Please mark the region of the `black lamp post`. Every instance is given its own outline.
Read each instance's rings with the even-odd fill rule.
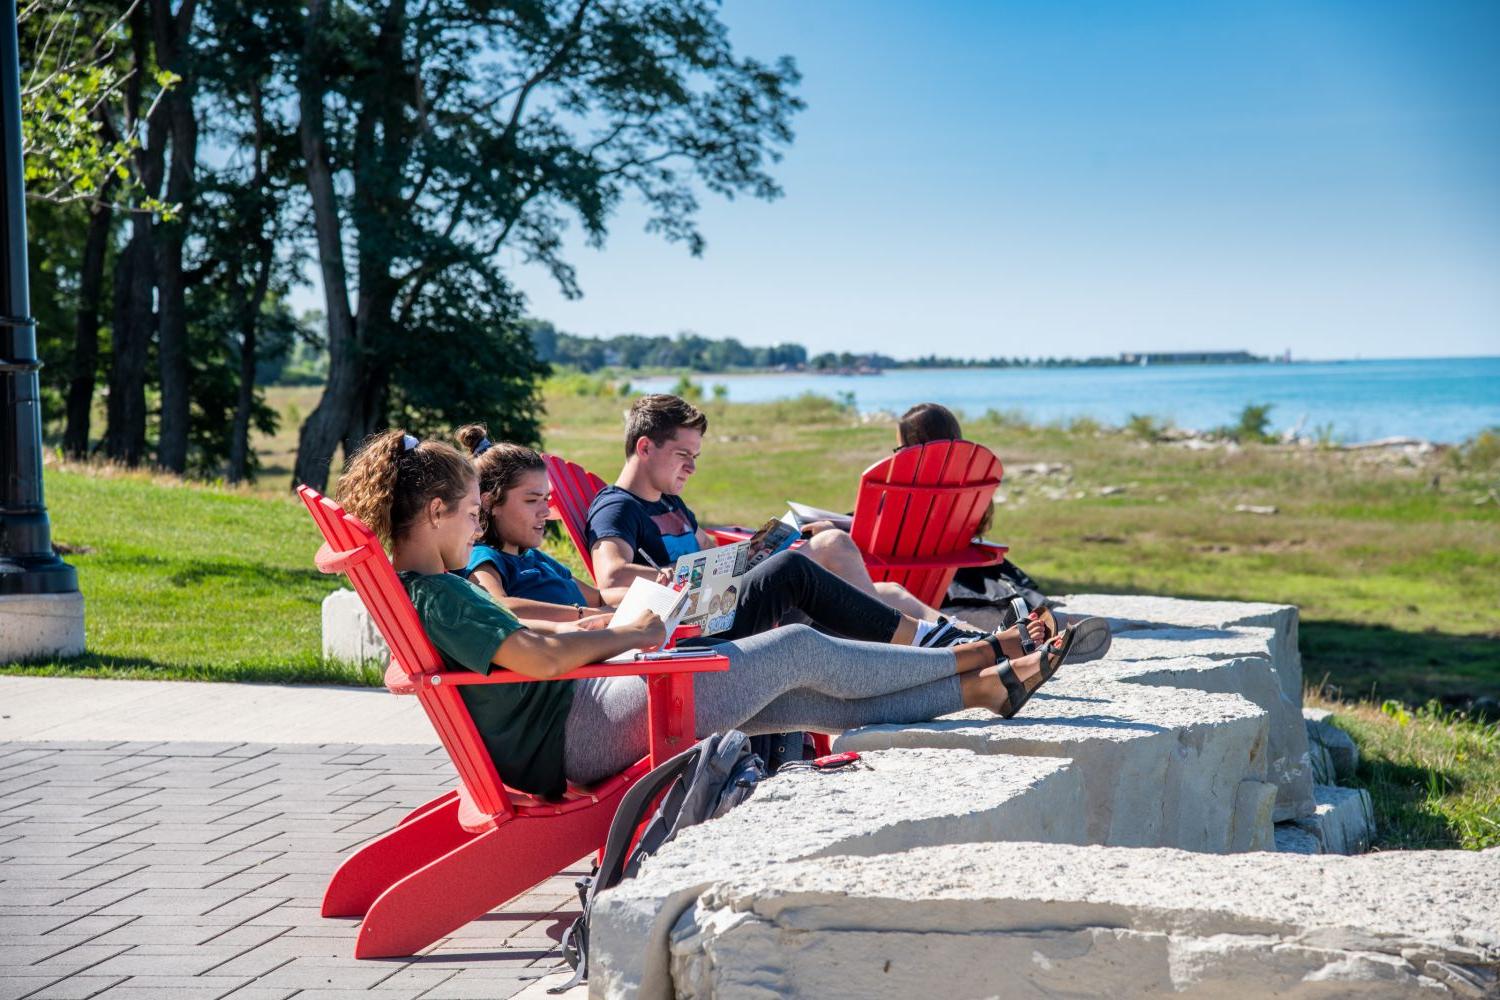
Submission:
[[[19,59],[16,4],[10,0],[0,1],[0,130],[4,180],[3,196],[0,200],[0,478],[0,596],[77,593],[76,571],[57,556],[51,545],[50,526],[43,499],[41,417],[35,323],[30,314],[20,100]]]

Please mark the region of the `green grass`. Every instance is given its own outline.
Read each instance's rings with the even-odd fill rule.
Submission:
[[[305,509],[289,495],[264,497],[137,474],[126,475],[100,469],[71,471],[47,469],[46,487],[55,540],[77,571],[86,602],[86,657],[7,668],[31,673],[216,680],[379,684],[379,672],[322,660],[320,653],[320,601],[340,583],[315,571],[311,559],[319,543]]]
[[[1351,785],[1369,789],[1375,811],[1376,849],[1481,849],[1500,846],[1500,727],[1482,724],[1432,704],[1413,710],[1390,701],[1382,705],[1323,702],[1310,692],[1308,702],[1333,710],[1335,723],[1350,733],[1361,749],[1361,763]]]
[[[1190,451],[1080,424],[1072,430],[1027,426],[1002,413],[965,421],[967,434],[1000,453],[1008,469],[991,537],[1011,544],[1013,558],[1051,594],[1098,591],[1293,603],[1301,606],[1304,676],[1315,692],[1327,696],[1366,756],[1358,780],[1372,791],[1382,847],[1478,847],[1500,843],[1500,754],[1494,727],[1452,713],[1476,698],[1500,698],[1500,504],[1489,499],[1500,480],[1477,449],[1395,464],[1336,450],[1265,447]],[[56,539],[78,570],[86,600],[87,656],[64,661],[0,666],[6,672],[217,680],[379,684],[378,670],[325,662],[319,656],[319,602],[339,584],[311,567],[319,538],[304,510],[287,491],[297,423],[316,401],[316,389],[275,393],[287,418],[277,436],[259,442],[268,473],[254,488],[234,490],[88,466],[46,468],[46,489]],[[712,425],[688,497],[705,522],[760,522],[794,499],[833,509],[849,509],[860,471],[889,452],[895,434],[889,424],[867,424],[829,400],[806,398],[757,406],[706,402]],[[543,426],[547,447],[611,478],[621,462],[622,402],[590,384],[554,386]],[[1062,475],[1022,475],[1023,466],[1062,462]],[[1275,505],[1275,517],[1234,513],[1235,504]],[[554,539],[548,549],[582,571],[567,541]],[[1384,700],[1432,708],[1382,713]]]
[[[1185,597],[1295,603],[1301,608],[1305,676],[1354,697],[1396,698],[1415,705],[1434,697],[1453,707],[1480,696],[1500,697],[1500,506],[1473,502],[1496,482],[1493,473],[1460,473],[1436,455],[1425,465],[1387,465],[1361,453],[1252,446],[1231,450],[1196,451],[1142,443],[1125,434],[1070,433],[991,417],[965,421],[966,435],[993,448],[1011,470],[1037,462],[1064,463],[1065,477],[1007,475],[990,537],[1012,545],[1011,558],[1039,580],[1045,592],[1144,592]],[[827,401],[804,400],[764,405],[705,404],[712,418],[700,466],[686,492],[703,521],[759,522],[794,499],[833,509],[849,509],[860,471],[889,452],[895,433],[888,424],[864,424]],[[609,477],[621,463],[619,401],[568,395],[548,400],[547,446]],[[1274,517],[1233,512],[1235,504],[1276,506]],[[1104,486],[1125,486],[1124,492],[1101,497]]]

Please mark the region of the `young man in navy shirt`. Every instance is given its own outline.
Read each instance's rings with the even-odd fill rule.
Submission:
[[[716,546],[715,540],[701,529],[692,511],[679,495],[696,468],[708,417],[680,397],[661,394],[640,397],[627,415],[625,443],[626,460],[618,479],[595,497],[588,514],[586,535],[599,588],[626,587],[638,575],[666,581],[680,555]],[[823,525],[799,551],[839,578],[908,616],[924,622],[938,621],[940,613],[916,600],[899,584],[872,582],[859,551],[847,532]]]

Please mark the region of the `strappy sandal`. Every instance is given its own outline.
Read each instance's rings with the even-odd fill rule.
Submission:
[[[1016,675],[1009,659],[1003,656],[998,639],[991,637],[988,642],[997,659],[998,676],[1007,693],[1005,708],[997,714],[1007,719],[1013,718],[1025,705],[1032,695],[1053,677],[1060,666],[1065,662],[1078,636],[1074,630],[1066,629],[1040,646],[1039,672],[1041,680],[1030,690]]]
[[[1042,641],[1049,641],[1057,635],[1060,630],[1058,623],[1052,611],[1045,606],[1030,611],[1022,598],[1018,596],[1010,599],[1011,610],[1016,616],[1020,644],[1024,655],[1035,651],[1038,645],[1030,636],[1026,626],[1029,621],[1040,621],[1046,630],[1046,638]]]
[[[1073,642],[1067,657],[1068,663],[1079,663],[1101,658],[1108,652],[1112,644],[1112,631],[1107,619],[1093,616],[1079,618],[1075,618],[1065,631],[1073,633]]]

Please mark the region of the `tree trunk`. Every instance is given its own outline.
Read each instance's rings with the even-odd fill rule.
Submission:
[[[226,478],[231,483],[238,483],[248,476],[250,424],[254,401],[257,333],[262,305],[266,296],[275,262],[274,239],[276,209],[272,205],[258,220],[261,227],[255,241],[256,251],[254,263],[257,268],[254,286],[241,306],[240,373]],[[250,84],[251,106],[254,122],[254,172],[250,182],[251,190],[264,194],[268,183],[264,152],[265,130],[263,95],[259,81]],[[238,285],[238,266],[233,266],[230,271],[236,275],[233,284]]]
[[[230,446],[230,452],[226,477],[229,483],[238,483],[246,477],[248,470],[250,423],[254,400],[256,357],[256,341],[260,310],[268,288],[272,264],[272,244],[266,239],[261,247],[261,257],[255,285],[244,305],[241,320],[240,376]]]
[[[100,200],[92,207],[80,274],[79,299],[75,330],[75,339],[66,406],[66,422],[63,444],[65,454],[73,458],[85,457],[88,451],[93,401],[99,354],[100,303],[106,257],[114,215],[109,200],[113,196],[114,184],[107,184],[102,191]]]
[[[184,0],[176,15],[172,14],[168,0],[155,0],[151,7],[157,62],[182,77],[163,100],[170,136],[171,152],[166,201],[180,206],[176,219],[159,227],[157,274],[159,297],[159,351],[161,410],[157,463],[164,468],[180,474],[186,471],[190,417],[189,375],[183,247],[193,195],[198,129],[193,108],[193,81],[189,55],[190,36],[196,0]]]
[[[145,376],[151,339],[155,331],[155,266],[153,220],[148,212],[131,213],[131,239],[116,264],[115,303],[105,447],[107,456],[131,466],[139,465],[145,453]],[[127,86],[127,133],[139,114],[141,79],[150,72],[148,28],[143,9],[136,7],[129,19],[134,71]],[[160,192],[165,135],[164,116],[159,111],[148,120],[146,146],[137,153],[137,167],[144,195],[151,196]]]
[[[329,351],[329,373],[321,399],[301,428],[292,484],[306,483],[321,491],[326,489],[333,452],[346,436],[358,391],[362,361],[355,318],[350,307],[340,219],[326,143],[323,100],[327,87],[324,60],[327,7],[325,0],[309,0],[304,45],[298,79],[300,113],[299,136],[304,158],[325,295]]]
[[[149,345],[154,325],[152,306],[154,283],[151,220],[147,213],[137,212],[132,215],[132,237],[117,261],[115,281],[115,308],[105,444],[106,455],[131,467],[139,465],[144,455],[146,414],[145,375]]]

